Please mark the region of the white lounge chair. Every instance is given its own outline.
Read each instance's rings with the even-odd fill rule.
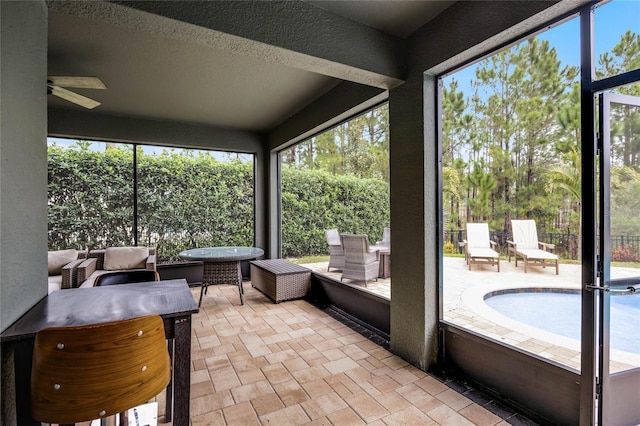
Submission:
[[[492,266],[496,265],[498,273],[500,271],[499,254],[496,250],[497,246],[496,242],[490,240],[489,228],[487,223],[467,223],[466,227],[467,233],[467,238],[464,243],[465,249],[465,256],[470,271],[472,264],[487,263]]]
[[[524,265],[524,271],[527,272],[528,266],[555,266],[557,276],[559,272],[558,256],[550,252],[556,247],[552,244],[543,243],[538,241],[536,222],[533,220],[511,220],[512,235],[513,241],[507,241],[508,245],[508,259],[510,263],[512,253],[514,255],[516,268],[518,264],[518,258],[522,258]]]

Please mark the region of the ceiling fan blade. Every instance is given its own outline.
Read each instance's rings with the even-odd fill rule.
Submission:
[[[92,109],[102,104],[101,103],[87,97],[78,94],[60,87],[50,85],[51,93],[52,94],[68,101],[84,107],[88,109]]]
[[[48,79],[52,85],[63,87],[75,88],[92,89],[106,89],[106,87],[100,79],[96,77],[85,77],[63,76],[49,76]]]

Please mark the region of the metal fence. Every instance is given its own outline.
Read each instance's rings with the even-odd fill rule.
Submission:
[[[579,246],[578,241],[579,235],[556,233],[539,233],[538,236],[539,241],[555,245],[554,253],[558,254],[562,258],[575,260],[579,258],[578,254]],[[640,236],[636,235],[613,235],[610,237],[611,243],[611,250],[616,251],[623,247],[627,248],[634,253],[640,253]],[[452,244],[456,253],[462,253],[462,248],[459,243],[466,239],[466,230],[453,230],[445,231],[444,241]],[[507,254],[507,241],[511,239],[511,234],[506,232],[490,231],[490,238],[498,244],[498,251],[502,254]]]
[[[555,248],[554,253],[563,258],[570,259],[578,259],[578,251],[579,247],[578,240],[579,236],[571,234],[557,233],[538,233],[538,240],[545,243],[554,244]],[[444,241],[453,244],[455,253],[462,253],[462,248],[459,243],[466,239],[466,230],[452,230],[450,231],[445,231],[445,235]],[[490,231],[490,238],[498,244],[498,251],[502,254],[507,255],[507,241],[511,239],[511,234],[506,232]],[[624,244],[628,244],[627,242],[629,237],[622,237],[621,240],[618,236],[617,241],[624,241]],[[640,237],[635,237],[636,248],[640,242]]]

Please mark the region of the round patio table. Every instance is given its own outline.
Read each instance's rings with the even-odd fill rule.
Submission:
[[[199,303],[199,307],[202,302],[203,294],[207,292],[208,286],[214,284],[231,284],[238,285],[241,304],[243,304],[243,294],[241,264],[242,260],[254,259],[263,256],[264,252],[262,249],[254,247],[209,247],[205,248],[196,248],[180,252],[179,257],[186,260],[193,260],[202,261],[204,265],[203,278]]]

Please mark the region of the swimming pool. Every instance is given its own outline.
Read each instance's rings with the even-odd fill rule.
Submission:
[[[486,294],[484,300],[490,307],[501,314],[519,322],[553,333],[580,341],[581,328],[581,297],[579,291],[566,289],[538,289],[522,289],[502,290]],[[632,296],[611,296],[611,321],[610,336],[612,348],[632,353],[640,353],[640,295]]]

